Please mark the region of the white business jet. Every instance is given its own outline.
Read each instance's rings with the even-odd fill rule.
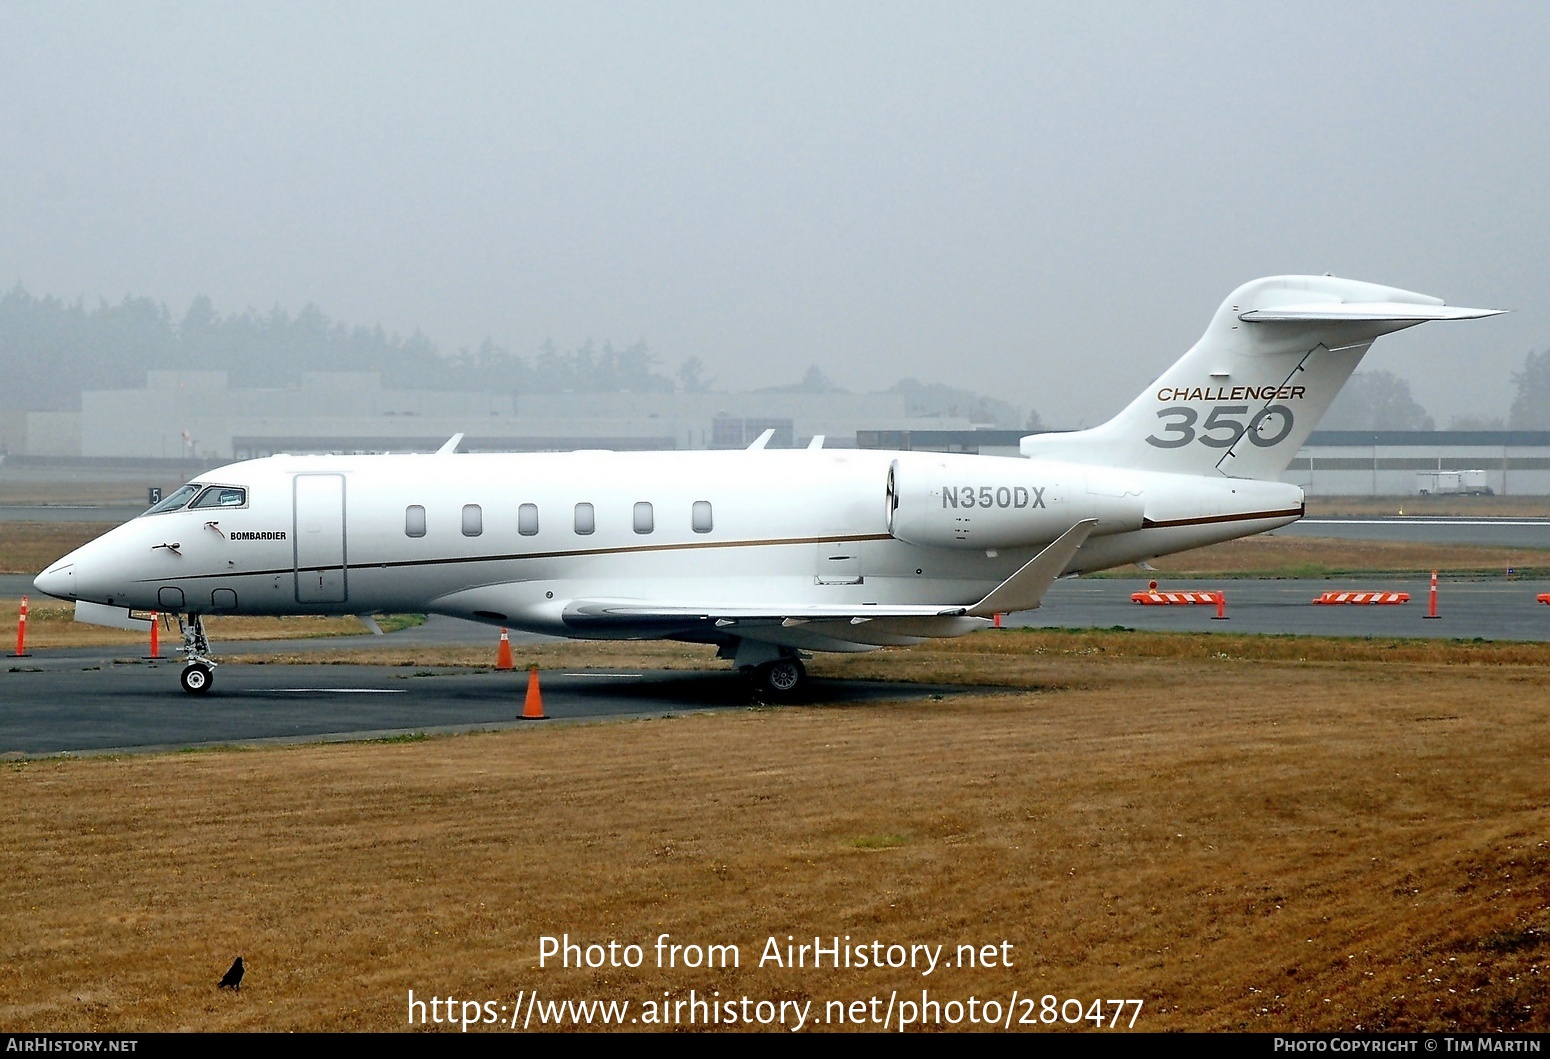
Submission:
[[[1055,577],[1131,563],[1281,527],[1305,513],[1302,490],[1277,480],[1376,337],[1423,322],[1488,317],[1499,311],[1451,307],[1417,293],[1330,277],[1264,278],[1240,287],[1221,305],[1202,339],[1111,421],[1090,430],[1025,437],[1020,458],[863,450],[774,450],[714,451],[458,454],[455,438],[435,454],[273,457],[233,464],[199,477],[138,517],[65,556],[35,579],[40,592],[77,602],[77,617],[111,623],[149,609],[178,615],[184,638],[183,689],[203,693],[213,684],[205,615],[369,614],[378,611],[427,612],[566,637],[710,642],[770,694],[790,694],[804,681],[803,652],[867,650],[971,633],[1000,613],[1036,608]]]

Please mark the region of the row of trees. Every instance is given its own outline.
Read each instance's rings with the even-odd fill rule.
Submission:
[[[1319,426],[1325,429],[1371,430],[1436,430],[1433,418],[1413,397],[1407,381],[1387,371],[1357,372],[1345,385]],[[1523,372],[1512,373],[1515,395],[1508,418],[1476,416],[1458,416],[1448,421],[1447,430],[1550,430],[1550,350],[1527,355]]]
[[[547,341],[529,358],[490,341],[446,356],[419,330],[407,336],[333,321],[311,304],[293,315],[282,308],[221,315],[207,296],[197,297],[180,319],[152,299],[127,297],[119,304],[100,302],[94,307],[31,295],[18,285],[0,298],[0,410],[74,410],[82,388],[125,389],[142,386],[145,370],[191,368],[226,371],[235,387],[292,386],[306,370],[377,371],[392,388],[486,390],[494,378],[512,392],[707,392],[715,386],[698,357],[686,358],[671,377],[660,369],[661,359],[643,339],[623,348],[589,341],[566,351]],[[1320,424],[1327,429],[1432,430],[1435,420],[1414,398],[1407,381],[1385,370],[1354,374]],[[898,381],[890,391],[904,394],[909,415],[958,417],[1003,428],[1041,429],[1037,412],[1026,414],[1008,402],[959,388],[910,379]],[[1550,350],[1528,354],[1523,370],[1512,375],[1516,391],[1508,419],[1454,418],[1448,429],[1550,429]],[[787,391],[820,393],[840,390],[816,365]]]
[[[660,371],[660,358],[643,339],[623,348],[589,341],[566,351],[547,341],[529,358],[490,341],[444,356],[433,341],[418,330],[409,336],[333,321],[312,304],[293,315],[282,308],[221,315],[207,296],[197,297],[180,319],[152,299],[127,297],[119,304],[65,303],[53,297],[34,297],[18,285],[0,298],[0,410],[75,410],[81,389],[132,389],[143,385],[145,370],[197,369],[226,371],[234,388],[282,387],[294,384],[308,370],[377,371],[389,388],[487,390],[493,380],[513,392],[707,392],[715,385],[697,356],[685,359],[672,377]],[[911,415],[956,415],[1009,428],[1025,425],[1021,412],[1010,404],[961,389],[907,379],[892,388],[905,394]],[[791,389],[807,392],[838,390],[816,365]]]
[[[1510,410],[1510,425],[1512,429],[1537,430],[1550,430],[1550,349],[1541,352],[1528,354],[1523,371],[1512,375],[1517,392]]]
[[[208,297],[198,296],[179,320],[164,305],[147,298],[126,297],[120,304],[68,304],[51,297],[34,297],[18,286],[0,297],[0,366],[7,384],[0,388],[0,409],[69,410],[78,406],[79,388],[133,388],[143,384],[145,370],[182,368],[226,371],[235,387],[281,387],[294,384],[305,370],[378,371],[389,387],[484,390],[494,378],[514,391],[673,391],[674,381],[656,370],[658,359],[643,340],[623,349],[589,342],[564,353],[548,342],[530,359],[490,342],[443,357],[435,343],[418,330],[409,336],[333,321],[311,304],[294,315],[279,307],[263,312],[219,315]]]

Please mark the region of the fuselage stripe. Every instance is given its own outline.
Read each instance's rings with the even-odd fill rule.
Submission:
[[[765,539],[738,541],[700,541],[675,544],[623,546],[619,547],[459,557],[448,557],[382,562],[362,562],[347,564],[353,570],[390,569],[523,560],[570,558],[606,555],[730,548],[762,547],[891,540],[890,534],[862,534],[780,539]],[[234,577],[274,576],[299,573],[318,572],[340,568],[311,566],[298,568],[292,567],[247,571],[228,571],[216,574],[181,575],[171,578],[141,579],[141,583],[160,582],[171,580],[230,579]]]

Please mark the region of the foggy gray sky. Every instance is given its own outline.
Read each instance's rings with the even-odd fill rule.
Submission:
[[[968,386],[1039,411],[1053,425],[1101,422],[1186,349],[1236,284],[1266,274],[1325,271],[1515,312],[1486,322],[1431,325],[1380,341],[1364,367],[1398,372],[1441,425],[1459,413],[1505,415],[1525,352],[1550,347],[1546,307],[1550,149],[1550,9],[1543,4],[998,5],[936,4],[31,4],[4,0],[0,15],[0,284],[70,299],[151,295],[179,314],[202,291],[224,312],[315,303],[336,319],[426,332],[448,350],[489,336],[527,355],[541,342],[647,338],[669,369],[698,354],[721,389],[793,381],[814,361],[850,389],[882,388],[907,375]]]

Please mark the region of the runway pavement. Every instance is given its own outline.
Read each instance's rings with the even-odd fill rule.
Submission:
[[[1146,630],[1184,630],[1207,633],[1245,633],[1543,641],[1550,640],[1550,606],[1535,602],[1537,594],[1550,592],[1550,581],[1491,580],[1473,581],[1439,579],[1439,619],[1427,619],[1429,579],[1359,578],[1338,579],[1234,580],[1160,580],[1163,590],[1223,590],[1227,600],[1227,620],[1214,620],[1215,607],[1199,605],[1147,606],[1131,603],[1130,594],[1146,589],[1148,581],[1113,578],[1078,578],[1057,582],[1047,593],[1041,610],[1010,616],[1007,624],[1040,627],[1109,627],[1117,625]],[[1325,591],[1374,590],[1410,593],[1411,603],[1399,605],[1312,605],[1312,599]]]
[[[1462,544],[1550,549],[1550,518],[1396,516],[1392,517],[1365,517],[1306,517],[1287,527],[1274,531],[1272,535],[1443,544]]]

